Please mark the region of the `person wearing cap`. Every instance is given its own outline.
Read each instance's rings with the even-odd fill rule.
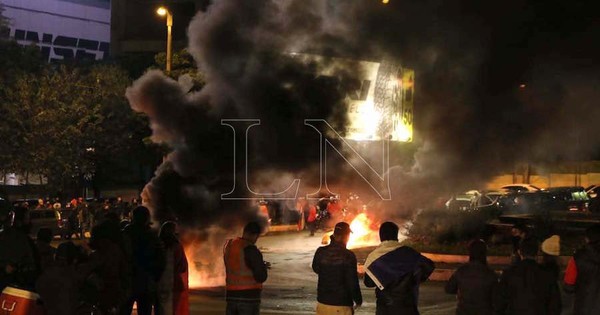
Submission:
[[[380,226],[379,233],[381,244],[372,252],[368,256],[365,263],[365,269],[366,273],[364,282],[367,287],[376,287],[376,315],[382,315],[395,314],[418,315],[418,293],[420,283],[428,279],[434,269],[434,263],[410,247],[401,245],[398,240],[399,227],[394,222],[385,222]]]
[[[487,266],[487,250],[486,243],[482,240],[474,240],[468,245],[469,257],[469,262],[456,270],[447,283],[445,289],[446,293],[451,294],[456,294],[458,299],[456,313],[458,315],[478,314],[481,315],[493,314],[493,301],[498,283],[498,276]]]
[[[269,262],[264,262],[262,254],[255,244],[262,232],[262,226],[257,222],[250,222],[244,227],[242,237],[230,239],[226,242],[224,249],[224,260],[226,272],[226,315],[258,315],[260,312],[260,307],[263,284],[268,278],[267,270],[270,266]]]
[[[559,281],[560,269],[557,259],[560,254],[560,236],[556,235],[552,235],[552,236],[543,241],[541,246],[542,256],[542,260],[541,264],[542,269],[547,271],[554,277],[555,281]]]
[[[520,261],[503,272],[498,287],[496,301],[495,311],[497,315],[559,315],[562,309],[561,304],[561,298],[558,286],[552,275],[541,267],[536,261],[539,249],[539,244],[534,238],[525,238],[520,243],[518,252],[520,256]]]
[[[362,305],[362,297],[358,280],[357,261],[355,254],[346,248],[347,243],[351,232],[350,226],[344,222],[340,222],[335,225],[333,234],[329,245],[318,248],[314,256],[312,264],[312,268],[318,275],[317,302],[316,315],[349,315],[353,314],[354,309]]]
[[[583,315],[600,314],[600,225],[594,225],[586,230],[585,235],[586,245],[582,248],[576,251],[574,255],[568,263],[564,278],[565,288],[567,292],[575,294],[573,310],[573,315]]]

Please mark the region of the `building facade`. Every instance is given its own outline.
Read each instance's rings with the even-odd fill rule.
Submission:
[[[35,45],[40,47],[42,54],[48,61],[80,59],[92,59],[99,60],[108,58],[110,49],[111,8],[110,0],[0,0],[4,10],[3,14],[9,21],[9,27],[0,33],[0,37],[13,39],[23,45]]]

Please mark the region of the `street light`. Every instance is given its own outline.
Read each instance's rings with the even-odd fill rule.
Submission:
[[[160,16],[166,16],[167,35],[166,68],[166,73],[170,73],[171,69],[171,65],[172,51],[171,53],[172,45],[172,37],[171,32],[173,21],[173,16],[169,10],[165,7],[160,6],[157,10],[156,13]]]

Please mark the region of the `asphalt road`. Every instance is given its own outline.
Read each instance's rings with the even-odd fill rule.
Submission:
[[[287,233],[283,234],[263,237],[256,243],[264,254],[264,258],[272,264],[268,279],[264,286],[261,314],[314,314],[316,302],[316,294],[317,278],[310,266],[315,250],[320,246],[321,236],[309,237],[307,233]],[[428,282],[422,285],[420,293],[420,310],[422,315],[449,315],[454,314],[455,306],[455,297],[443,293],[443,283]],[[191,314],[213,315],[224,314],[225,305],[222,288],[212,288],[192,291],[190,299]],[[373,289],[367,289],[361,282],[361,287],[364,301],[363,305],[355,314],[375,314],[375,298]]]
[[[272,264],[268,279],[265,283],[261,308],[261,314],[265,315],[302,314],[314,314],[316,303],[317,276],[310,267],[315,250],[321,245],[321,235],[310,237],[306,231],[301,233],[286,233],[262,237],[258,240],[257,245],[263,253],[264,259]],[[428,281],[422,284],[420,290],[419,310],[422,315],[455,315],[455,296],[445,294],[443,290],[445,283]],[[195,289],[190,292],[190,304],[191,314],[198,315],[223,315],[225,310],[224,291],[223,287]],[[361,286],[364,302],[362,307],[357,310],[356,315],[367,314],[375,314],[375,298],[373,289],[365,288],[361,281]],[[563,310],[562,315],[571,315],[572,296],[563,295]]]

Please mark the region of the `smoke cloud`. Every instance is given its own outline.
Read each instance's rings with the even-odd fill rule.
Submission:
[[[517,162],[553,161],[566,158],[587,159],[598,153],[600,108],[597,104],[599,90],[596,69],[584,70],[569,58],[550,56],[536,46],[529,47],[523,56],[519,54],[529,40],[540,40],[535,30],[521,31],[536,8],[523,9],[524,13],[513,18],[505,9],[491,10],[466,1],[391,1],[387,6],[377,1],[285,0],[218,0],[196,15],[188,28],[189,48],[207,83],[199,92],[187,93],[177,83],[157,71],[149,71],[126,90],[132,109],[149,115],[155,142],[167,144],[172,150],[147,186],[144,195],[157,220],[178,218],[183,225],[195,229],[199,239],[208,239],[201,234],[212,226],[229,227],[229,233],[237,233],[234,228],[255,217],[254,203],[247,201],[223,201],[220,196],[236,187],[245,187],[244,128],[234,130],[221,124],[221,119],[260,119],[260,125],[251,128],[248,134],[248,182],[262,192],[277,192],[287,187],[293,178],[301,178],[303,187],[319,187],[320,134],[304,124],[304,119],[325,119],[343,136],[347,123],[345,95],[356,87],[351,84],[361,77],[362,68],[338,62],[340,58],[356,60],[395,60],[415,70],[415,144],[392,144],[390,177],[391,201],[372,205],[383,217],[410,216],[414,210],[431,206],[438,196],[481,185],[497,172],[509,169]],[[362,182],[345,161],[331,156],[332,191]],[[290,52],[324,56],[320,62],[307,62],[291,57]],[[325,67],[333,67],[335,80],[318,74]],[[361,150],[367,157],[379,157],[375,149]],[[331,143],[340,144],[336,138],[321,130]],[[211,248],[219,248],[222,244],[219,238]],[[528,83],[525,89],[518,88],[522,81]],[[512,25],[502,24],[508,18]]]

